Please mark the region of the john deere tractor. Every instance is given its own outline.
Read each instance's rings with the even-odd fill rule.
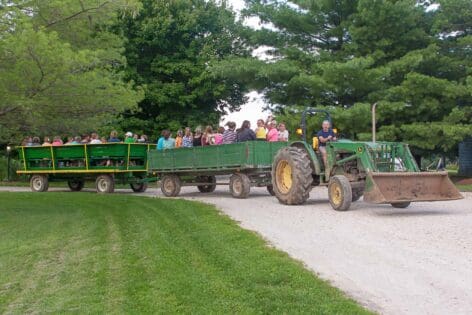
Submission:
[[[328,186],[329,201],[333,209],[340,211],[347,211],[352,203],[358,200],[363,196],[366,202],[381,204],[389,204],[397,208],[407,208],[411,202],[449,200],[462,199],[461,195],[448,177],[447,172],[421,172],[412,155],[407,144],[391,142],[364,142],[352,141],[343,139],[326,143],[327,159],[327,166],[323,163],[318,147],[318,140],[315,136],[307,142],[307,118],[318,113],[324,114],[327,120],[331,122],[330,114],[326,110],[312,109],[307,109],[302,113],[301,126],[296,132],[301,136],[301,140],[290,143],[290,145],[279,150],[274,159],[272,167],[272,180],[273,190],[280,203],[291,205],[303,204],[309,197],[309,193],[314,186]]]

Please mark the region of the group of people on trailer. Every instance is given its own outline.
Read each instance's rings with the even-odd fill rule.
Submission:
[[[50,137],[45,136],[42,143],[39,137],[27,137],[22,141],[22,146],[27,146],[29,147],[34,146],[56,146],[69,145],[92,144],[117,143],[148,143],[148,137],[143,134],[140,136],[131,132],[126,132],[123,140],[119,138],[117,131],[112,131],[109,137],[100,137],[97,133],[85,134],[81,136],[68,137],[66,142],[63,141],[62,137],[56,135],[51,141]]]
[[[194,134],[188,126],[183,130],[178,130],[176,137],[174,138],[169,130],[164,130],[157,142],[157,149],[159,150],[183,147],[188,147],[226,144],[256,140],[273,142],[278,141],[288,141],[289,137],[289,133],[284,123],[277,124],[276,120],[272,116],[268,116],[267,120],[257,119],[257,127],[253,130],[249,121],[245,119],[239,129],[236,129],[236,123],[231,121],[226,123],[226,128],[220,126],[214,131],[212,126],[208,126],[203,130],[200,126],[195,129]],[[123,143],[150,143],[148,138],[145,134],[140,135],[130,132],[126,132],[123,139],[120,139],[117,131],[112,131],[109,137],[101,137],[96,133],[86,134],[82,136],[68,137],[65,143],[60,136],[55,136],[52,141],[49,137],[44,137],[42,144],[39,137],[28,137],[24,139],[22,146],[56,146],[86,144]],[[319,150],[322,156],[324,164],[326,164],[326,144],[327,142],[336,140],[336,135],[331,128],[330,121],[323,121],[322,128],[316,135],[319,141]]]
[[[231,121],[225,124],[226,128],[221,126],[214,130],[212,126],[207,126],[204,130],[199,125],[192,134],[191,128],[187,127],[183,130],[178,130],[175,138],[173,138],[171,133],[168,129],[163,131],[157,143],[157,149],[160,150],[184,147],[191,147],[213,145],[229,144],[239,142],[252,141],[256,140],[273,142],[276,141],[288,141],[289,137],[289,133],[284,123],[278,123],[270,115],[266,121],[260,118],[257,122],[257,127],[253,130],[249,121],[245,119],[239,129],[236,129],[236,123]]]

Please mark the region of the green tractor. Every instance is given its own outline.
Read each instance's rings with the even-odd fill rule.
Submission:
[[[327,161],[326,166],[322,161],[317,145],[317,138],[313,137],[313,143],[307,143],[307,118],[318,113],[326,114],[326,120],[332,122],[329,114],[326,110],[312,109],[307,109],[302,112],[301,128],[296,131],[301,137],[301,141],[296,141],[278,151],[273,161],[271,178],[273,190],[280,203],[291,205],[302,204],[309,198],[309,194],[313,186],[328,186],[329,202],[334,210],[345,211],[349,209],[351,204],[363,196],[365,202],[381,204],[389,204],[397,208],[407,208],[411,202],[426,201],[454,200],[463,198],[459,192],[449,179],[447,172],[421,172],[412,155],[407,144],[391,142],[357,142],[343,139],[326,143]]]

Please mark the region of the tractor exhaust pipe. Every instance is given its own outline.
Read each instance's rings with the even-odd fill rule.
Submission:
[[[377,102],[375,102],[372,106],[372,142],[375,143],[376,141],[376,108]]]

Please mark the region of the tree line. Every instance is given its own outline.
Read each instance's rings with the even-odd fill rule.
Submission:
[[[246,6],[239,19],[226,1],[200,0],[0,0],[0,142],[18,142],[23,136],[33,134],[77,134],[91,131],[133,130],[156,137],[162,129],[174,129],[181,125],[215,124],[225,112],[239,109],[246,101],[245,93],[252,90],[260,91],[274,112],[293,129],[298,125],[300,109],[307,106],[329,108],[337,128],[347,137],[362,140],[370,139],[370,106],[377,101],[378,139],[409,142],[416,152],[455,152],[457,144],[472,133],[472,1],[466,0],[413,1],[409,0],[246,0]],[[242,22],[249,16],[260,20],[260,28],[249,27]],[[267,53],[263,61],[252,53],[261,46]],[[312,119],[312,129],[320,122]]]

